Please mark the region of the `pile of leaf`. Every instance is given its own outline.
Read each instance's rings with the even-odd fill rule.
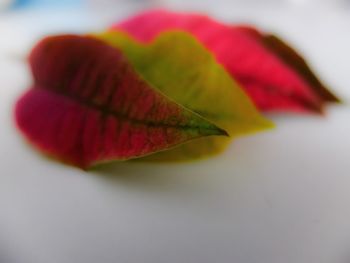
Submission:
[[[75,35],[50,36],[40,41],[31,51],[29,61],[33,77],[33,84],[17,102],[15,108],[15,116],[17,125],[31,143],[48,155],[75,166],[86,168],[110,161],[140,158],[144,160],[163,161],[187,160],[214,154],[223,151],[232,138],[272,127],[272,123],[261,116],[260,111],[272,111],[306,113],[321,113],[325,103],[339,100],[320,82],[300,55],[285,43],[275,36],[263,33],[251,27],[236,25],[225,25],[203,15],[172,13],[161,9],[140,14],[125,21],[114,25],[105,32],[83,36]]]

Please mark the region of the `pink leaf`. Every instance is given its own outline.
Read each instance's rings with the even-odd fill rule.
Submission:
[[[235,79],[240,83],[255,103],[257,107],[264,111],[311,112],[322,112],[323,102],[328,101],[337,101],[336,97],[329,92],[318,80],[304,61],[296,52],[281,41],[276,44],[276,38],[272,40],[269,36],[265,37],[257,31],[251,28],[236,26],[229,26],[218,22],[204,15],[177,13],[161,10],[156,10],[142,13],[123,22],[113,25],[111,30],[124,30],[141,41],[148,42],[155,38],[159,33],[169,30],[183,30],[192,34],[210,50],[231,75]]]

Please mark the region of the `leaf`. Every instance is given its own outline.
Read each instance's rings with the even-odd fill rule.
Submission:
[[[317,77],[313,72],[310,67],[302,56],[295,50],[285,42],[277,36],[272,34],[264,34],[260,32],[256,29],[250,26],[241,25],[239,26],[235,26],[235,29],[240,30],[253,37],[260,42],[267,48],[287,64],[303,78],[308,83],[324,102],[340,102],[340,99],[330,92],[330,91]]]
[[[155,89],[136,72],[121,52],[97,39],[89,37],[65,35],[45,38],[32,51],[29,59],[34,79],[33,86],[18,101],[15,108],[15,115],[18,126],[28,139],[38,148],[46,153],[63,161],[84,168],[114,160],[123,160],[147,155],[158,151],[162,151],[193,139],[211,135],[228,135],[225,131],[193,112],[181,106],[165,96]]]
[[[294,54],[292,59],[286,59],[286,52],[276,51],[282,49],[282,45],[278,44],[276,48],[272,48],[271,40],[267,40],[262,43],[243,30],[220,23],[204,15],[176,13],[163,10],[155,10],[142,13],[118,24],[113,25],[111,30],[121,30],[127,32],[141,41],[148,42],[155,38],[160,32],[172,30],[183,30],[192,34],[199,40],[214,54],[216,58],[237,81],[243,86],[258,108],[264,111],[316,112],[322,112],[323,102],[322,98],[329,97],[334,97],[317,79],[310,69],[305,72],[305,64],[302,64],[302,69],[299,68],[300,61]]]
[[[136,69],[147,81],[151,83],[163,93],[185,107],[199,114],[226,131],[232,137],[272,127],[272,124],[261,116],[245,93],[208,51],[193,37],[189,33],[175,31],[162,34],[149,44],[143,44],[120,32],[107,32],[96,36],[119,49],[125,54]],[[210,137],[189,142],[171,150],[147,157],[146,159],[170,161],[196,158],[217,153],[224,150],[230,139],[221,137]]]

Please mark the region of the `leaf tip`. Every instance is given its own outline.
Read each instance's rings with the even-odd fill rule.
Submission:
[[[223,136],[230,137],[229,133],[224,129],[219,127],[216,125],[212,123],[208,123],[210,124],[203,127],[199,128],[200,129],[199,133],[203,136]]]
[[[218,134],[217,135],[225,136],[226,137],[230,137],[229,133],[225,130],[220,128],[216,128],[218,129]]]

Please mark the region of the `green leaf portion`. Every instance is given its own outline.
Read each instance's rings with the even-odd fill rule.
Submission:
[[[193,37],[188,33],[177,31],[164,32],[150,44],[143,44],[133,39],[125,33],[112,31],[94,35],[123,52],[141,76],[164,94],[185,107],[195,112],[224,130],[232,137],[250,133],[273,127],[273,124],[262,116],[238,84],[231,77],[222,66],[218,64],[212,54],[208,51]],[[222,138],[214,136],[189,142],[173,149],[148,156],[146,160],[169,161],[188,160],[218,153],[225,149],[229,142],[230,138]]]

